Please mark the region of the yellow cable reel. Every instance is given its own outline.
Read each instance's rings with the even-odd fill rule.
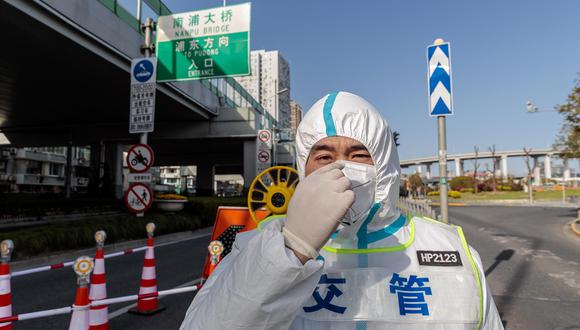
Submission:
[[[255,212],[263,208],[270,213],[266,216],[286,214],[289,202],[299,181],[299,176],[297,171],[293,168],[285,166],[275,166],[267,169],[260,173],[253,181],[249,189],[248,198],[248,207],[252,219],[258,223],[266,217],[259,219]]]

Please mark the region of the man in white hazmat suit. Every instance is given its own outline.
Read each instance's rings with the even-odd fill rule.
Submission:
[[[485,280],[481,261],[476,251],[468,246],[460,227],[446,225],[430,219],[418,217],[407,219],[396,208],[399,192],[399,159],[388,124],[367,101],[351,93],[339,92],[326,95],[310,109],[299,126],[296,139],[298,168],[301,179],[291,200],[286,216],[269,218],[262,222],[257,230],[239,234],[230,253],[220,263],[193,301],[180,329],[443,329],[504,329]]]

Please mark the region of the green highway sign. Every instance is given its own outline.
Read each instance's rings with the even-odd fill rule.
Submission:
[[[245,3],[237,5],[220,7],[159,17],[157,27],[156,51],[158,60],[157,73],[157,82],[164,82],[222,77],[250,75],[250,21],[251,3]]]

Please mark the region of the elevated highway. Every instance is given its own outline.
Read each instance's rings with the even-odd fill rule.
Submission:
[[[471,153],[453,154],[447,155],[447,162],[454,162],[455,171],[454,172],[455,176],[460,176],[464,174],[464,161],[478,159],[490,159],[495,162],[499,162],[498,166],[500,174],[506,180],[509,174],[508,163],[508,158],[513,157],[525,157],[526,153],[522,150],[500,151],[496,151],[493,155],[490,151],[478,152],[477,156],[475,152]],[[559,150],[544,148],[534,149],[532,148],[528,155],[533,159],[534,179],[536,185],[540,183],[541,176],[539,162],[539,158],[543,158],[544,162],[544,177],[548,179],[552,178],[551,167],[551,163],[552,157],[562,154]],[[412,159],[402,160],[400,163],[402,168],[417,167],[417,172],[423,174],[423,166],[426,167],[425,177],[429,178],[433,178],[432,169],[432,165],[438,163],[438,156],[430,156]],[[566,180],[570,178],[570,171],[565,163],[564,177]]]
[[[131,59],[143,56],[140,51],[143,40],[139,22],[113,0],[5,0],[0,3],[0,38],[4,48],[0,55],[0,132],[5,135],[12,147],[40,146],[91,145],[91,164],[95,177],[101,175],[104,166],[114,182],[117,196],[121,193],[122,177],[121,157],[128,146],[138,141],[138,136],[128,134],[130,67]],[[256,129],[265,121],[271,126],[275,121],[234,79],[228,79],[164,83],[157,84],[155,131],[149,135],[149,142],[156,152],[156,165],[198,165],[199,177],[207,178],[198,183],[211,189],[216,166],[231,169],[247,178],[254,178]],[[155,5],[156,14],[169,14],[168,10],[160,1],[144,0]]]

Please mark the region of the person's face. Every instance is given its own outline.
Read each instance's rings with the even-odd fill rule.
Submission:
[[[374,163],[369,152],[363,144],[351,138],[338,136],[334,137],[327,137],[317,142],[311,149],[305,168],[305,176],[307,176],[314,171],[321,167],[339,160],[343,160],[362,163],[370,165],[374,165]]]

